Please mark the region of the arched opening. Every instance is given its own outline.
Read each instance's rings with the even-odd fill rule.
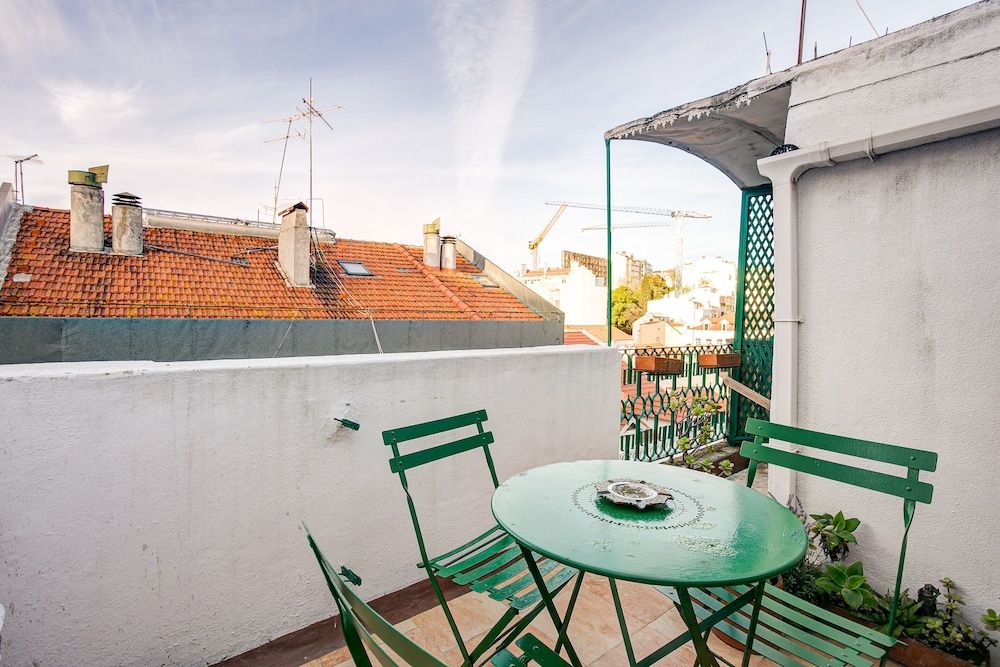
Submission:
[[[732,378],[767,398],[771,393],[774,328],[774,245],[771,182],[758,172],[757,160],[766,157],[783,144],[790,89],[786,72],[761,78],[719,94],[621,125],[605,133],[607,181],[607,272],[611,275],[612,249],[612,141],[646,141],[683,150],[711,164],[736,184],[741,193],[741,204],[732,344],[718,344],[703,325],[695,345],[638,347],[623,354],[621,451],[623,458],[647,460],[665,459],[682,451],[686,443],[706,429],[712,439],[738,442],[746,438],[742,426],[749,417],[768,418],[765,408],[730,390],[724,378]],[[691,403],[700,396],[720,406],[707,423],[693,420]],[[669,372],[646,372],[636,358],[646,356],[678,359]],[[609,283],[607,317],[610,331],[611,317],[611,287]]]

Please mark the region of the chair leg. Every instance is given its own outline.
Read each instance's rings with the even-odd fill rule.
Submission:
[[[473,667],[473,661],[466,647],[456,622],[438,582],[433,570],[429,567],[427,567],[428,576],[439,602],[458,645],[461,654],[463,658],[463,667]]]
[[[519,544],[522,553],[531,574],[552,620],[554,626],[561,634],[565,629],[564,624],[560,619],[557,610],[547,589],[545,581],[541,574],[535,561],[532,552],[524,546]],[[565,645],[567,654],[573,667],[583,667],[567,635]]]
[[[750,622],[747,633],[743,658],[742,663],[742,667],[748,667],[753,651],[753,646],[765,585],[765,581],[760,581],[756,587],[756,593],[754,599]]]

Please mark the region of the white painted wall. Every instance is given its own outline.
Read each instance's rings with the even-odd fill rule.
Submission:
[[[925,478],[936,486],[933,505],[919,505],[911,534],[905,584],[912,590],[947,575],[957,581],[967,597],[966,616],[977,620],[986,608],[1000,604],[1000,569],[995,566],[1000,533],[997,496],[1000,485],[1000,410],[1000,357],[996,354],[1000,335],[1000,219],[1000,129],[867,160],[807,172],[799,181],[799,245],[800,307],[799,424],[804,427],[935,451],[940,455],[939,470]],[[842,511],[862,519],[861,547],[851,551],[865,560],[866,571],[883,591],[891,586],[902,528],[902,501],[800,475],[797,492],[809,512]]]
[[[402,489],[388,467],[389,453],[380,438],[380,430],[485,407],[497,442],[493,449],[501,478],[547,462],[617,456],[619,407],[619,352],[605,347],[551,346],[526,349],[171,363],[107,362],[0,366],[0,602],[8,608],[2,650],[6,665],[208,665],[332,615],[333,608],[298,521],[305,519],[332,560],[347,563],[365,579],[363,594],[371,599],[422,579]],[[491,484],[480,453],[473,452],[411,474],[431,542],[444,550],[488,525]],[[344,429],[332,418],[345,416],[362,424],[359,432]]]
[[[857,139],[906,126],[919,124],[936,117],[945,117],[1000,103],[1000,28],[1000,2],[981,2],[943,16],[810,62],[796,68],[791,91],[785,141],[800,147]]]
[[[536,293],[556,305],[564,313],[566,325],[583,325],[604,324],[606,320],[606,287],[604,281],[578,262],[572,261],[568,271],[560,269],[540,275],[526,275],[520,278],[523,283]]]

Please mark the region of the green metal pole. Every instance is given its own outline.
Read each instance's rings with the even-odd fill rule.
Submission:
[[[607,224],[606,222],[607,244],[606,280],[607,294],[607,343],[610,348],[612,344],[612,243],[611,210],[611,162],[610,139],[605,139],[606,155],[606,204]]]

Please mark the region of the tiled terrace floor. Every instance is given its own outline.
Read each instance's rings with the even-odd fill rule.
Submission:
[[[607,580],[596,576],[588,576],[584,582],[570,626],[570,636],[583,664],[595,667],[620,667],[628,663]],[[619,588],[634,649],[640,659],[684,631],[678,614],[668,599],[649,586],[620,582]],[[460,665],[461,658],[440,608],[434,608],[399,623],[397,627],[449,665]],[[503,613],[504,606],[478,593],[467,593],[450,603],[468,643],[473,646]],[[353,664],[345,647],[307,663],[307,667],[347,667]],[[690,667],[694,660],[694,651],[688,644],[656,664],[664,666]],[[540,616],[529,631],[552,647],[555,642],[555,630],[547,615],[543,621]],[[738,664],[742,654],[713,637],[709,643],[721,656]],[[557,599],[560,612],[564,611],[571,587],[566,587]],[[751,662],[754,667],[776,664],[756,655]]]

